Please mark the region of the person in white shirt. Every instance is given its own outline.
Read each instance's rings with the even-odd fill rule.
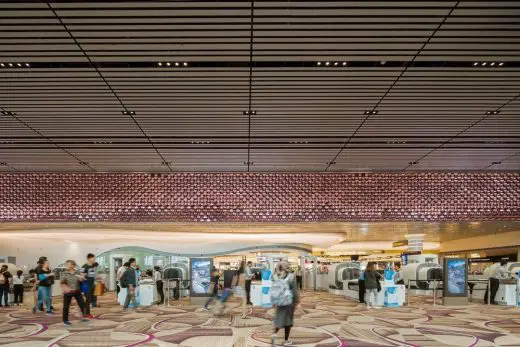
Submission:
[[[399,263],[395,263],[394,265],[394,269],[395,273],[393,278],[394,284],[404,284],[404,281],[401,268],[401,264]]]
[[[160,269],[157,265],[154,269],[153,278],[157,288],[157,290],[160,296],[160,300],[158,303],[158,305],[160,305],[164,303],[164,294],[162,276],[162,272],[161,274]]]
[[[244,270],[245,283],[246,297],[247,301],[246,304],[248,305],[252,305],[250,298],[251,286],[252,278],[253,274],[250,267],[252,266],[252,262],[248,261],[246,266]]]
[[[23,284],[25,280],[25,277],[23,276],[23,272],[22,270],[18,270],[16,275],[12,278],[14,297],[14,304],[17,305],[23,304],[23,298],[24,288]]]
[[[490,300],[491,304],[496,305],[495,298],[500,285],[500,279],[507,279],[507,273],[505,266],[508,260],[502,259],[499,266],[494,269],[490,274]],[[486,288],[484,300],[487,305],[488,299],[488,288]]]

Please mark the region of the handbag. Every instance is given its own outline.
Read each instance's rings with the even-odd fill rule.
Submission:
[[[104,293],[104,285],[102,283],[98,283],[95,287],[93,295],[96,296],[102,296]]]

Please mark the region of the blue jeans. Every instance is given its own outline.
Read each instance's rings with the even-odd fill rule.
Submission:
[[[4,306],[8,306],[8,299],[9,287],[3,286],[4,285],[0,286],[0,307],[2,304],[2,298],[4,301]]]
[[[52,312],[51,307],[51,301],[52,293],[50,285],[49,287],[39,286],[38,289],[38,307],[42,307],[41,306],[44,302],[47,309],[47,313],[51,313]]]

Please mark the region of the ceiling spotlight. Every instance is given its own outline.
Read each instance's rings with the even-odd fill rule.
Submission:
[[[169,66],[172,64],[169,62],[167,62],[166,65]]]
[[[252,110],[251,113],[252,115],[256,115],[256,111],[254,110]]]
[[[11,63],[7,64],[10,66],[8,67],[13,67],[13,64]]]
[[[15,114],[15,113],[10,111],[2,111],[2,114],[12,116],[16,115]]]
[[[343,62],[342,65],[345,66],[347,65],[347,62]]]
[[[338,66],[339,63],[338,62],[334,62],[334,66]]]
[[[330,65],[330,62],[326,62],[325,65],[328,66]]]
[[[473,65],[474,66],[478,66],[478,62],[474,62]]]
[[[0,63],[1,68],[2,67],[5,67],[5,64],[4,63]]]
[[[491,62],[490,65],[493,66],[495,65],[495,62]]]
[[[30,64],[29,63],[25,63],[26,68],[27,67],[30,67]]]
[[[386,63],[386,61],[381,61],[380,63],[381,65],[385,65]]]
[[[321,62],[317,62],[317,66],[321,66],[322,63]]]
[[[376,110],[368,110],[364,111],[364,114],[367,115],[373,115],[378,113],[378,111]]]
[[[128,111],[126,110],[121,112],[125,115],[134,115],[136,114],[135,111]]]
[[[484,62],[480,65],[485,66],[487,65],[487,62]]]
[[[180,64],[177,62],[175,62],[175,66],[178,67]]]
[[[22,64],[21,63],[17,63],[18,68],[19,67],[22,67]]]
[[[502,66],[505,64],[502,62],[501,62],[497,65]]]
[[[185,61],[183,64],[184,67],[187,67],[188,65],[187,61],[186,63]]]
[[[493,110],[491,111],[486,111],[486,115],[496,115],[500,113],[500,111],[498,110]]]
[[[158,66],[162,66],[162,62],[158,62]]]

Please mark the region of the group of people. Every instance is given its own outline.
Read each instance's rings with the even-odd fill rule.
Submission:
[[[19,269],[14,277],[8,270],[8,266],[3,264],[0,270],[0,307],[8,307],[8,296],[10,288],[13,288],[14,297],[14,301],[15,305],[23,304],[23,283],[24,279],[23,272]]]
[[[271,292],[271,300],[275,308],[274,325],[274,329],[271,339],[273,344],[275,344],[279,330],[284,329],[284,339],[281,345],[293,345],[289,338],[290,333],[294,320],[294,313],[300,297],[299,293],[302,286],[300,267],[295,273],[291,269],[287,261],[282,261],[277,264],[274,273],[271,278],[272,283]],[[240,266],[234,274],[230,283],[224,282],[221,295],[219,297],[220,280],[221,274],[217,268],[213,266],[210,277],[210,287],[209,291],[211,295],[204,306],[204,310],[209,310],[208,306],[215,301],[218,302],[220,313],[224,310],[226,303],[231,296],[235,296],[240,301],[241,313],[242,319],[248,319],[247,312],[247,306],[252,305],[251,300],[251,282],[254,275],[251,269],[253,262],[241,262]]]
[[[376,271],[374,263],[368,263],[365,271],[361,271],[360,276],[358,280],[359,296],[359,300],[361,304],[366,304],[368,309],[375,308],[380,308],[375,305],[376,299],[379,291],[381,291],[381,286],[380,281],[384,278],[380,273]],[[393,280],[395,284],[404,284],[403,275],[402,277],[401,265],[398,263],[394,263],[394,271]]]

